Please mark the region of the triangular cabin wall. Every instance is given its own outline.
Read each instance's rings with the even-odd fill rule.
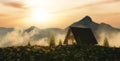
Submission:
[[[67,34],[64,44],[70,45],[74,45],[77,44],[73,34],[71,30],[72,29],[70,29]]]
[[[97,44],[97,42],[96,38],[95,38],[93,33],[91,29],[89,28],[80,28],[74,27],[70,27],[70,29],[69,29],[65,39],[64,42],[65,45],[72,45],[70,44],[75,45],[73,44],[82,45],[93,45]]]

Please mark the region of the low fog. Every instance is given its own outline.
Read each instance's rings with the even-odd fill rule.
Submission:
[[[116,32],[108,34],[107,34],[103,32],[101,33],[100,34],[100,38],[98,39],[99,43],[99,45],[102,45],[103,47],[104,39],[107,38],[110,46],[113,47],[120,47],[120,32]]]
[[[29,43],[30,41],[31,45],[47,46],[49,45],[49,39],[51,34],[53,34],[55,37],[55,42],[57,46],[59,42],[61,39],[63,43],[67,32],[65,30],[61,29],[52,28],[46,29],[32,28],[28,28],[30,29],[14,29],[14,31],[10,32],[8,32],[2,39],[1,37],[0,43],[0,47],[4,47],[19,46],[24,46],[28,45],[28,41]],[[99,45],[101,45],[102,47],[105,37],[109,38],[108,39],[108,41],[111,47],[120,47],[120,38],[119,40],[120,36],[120,31],[119,33],[117,32],[112,33],[108,34],[104,33],[106,32],[103,32],[99,33],[99,38],[97,38],[98,44]]]
[[[52,29],[46,29],[32,28],[34,29],[29,28],[29,29],[15,29],[14,31],[10,32],[7,33],[6,36],[3,37],[0,41],[0,47],[4,47],[19,46],[23,46],[28,45],[28,43],[29,41],[31,45],[47,46],[49,45],[49,39],[51,34],[53,34],[55,37],[56,46],[58,44],[61,39],[63,42],[65,35],[66,34],[62,32],[64,31],[59,31],[59,32],[55,29],[50,30]],[[29,32],[27,31],[29,30]]]

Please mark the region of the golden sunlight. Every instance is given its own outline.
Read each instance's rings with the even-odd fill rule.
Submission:
[[[47,11],[38,9],[32,9],[30,12],[30,17],[29,17],[32,22],[34,21],[35,22],[46,22],[50,21],[50,16],[51,16]]]
[[[46,7],[43,8],[39,6],[41,6],[45,4],[45,2],[41,0],[35,0],[37,1],[31,0],[25,0],[25,3],[29,8],[27,19],[29,22],[37,24],[35,23],[43,23],[41,24],[45,23],[49,23],[51,20],[52,18],[53,20],[52,16],[53,14],[49,12],[50,11],[44,8]]]

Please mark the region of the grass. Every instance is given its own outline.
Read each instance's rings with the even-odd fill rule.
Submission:
[[[54,48],[45,47],[37,46],[22,46],[14,47],[0,48],[0,61],[120,61],[120,48],[115,48],[96,46],[79,46],[73,45],[75,46],[58,46]]]

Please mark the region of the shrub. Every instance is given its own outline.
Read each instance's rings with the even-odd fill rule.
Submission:
[[[55,42],[55,38],[53,34],[50,36],[50,40],[49,47],[52,48],[56,46]]]
[[[109,47],[109,43],[107,38],[105,38],[104,41],[104,45],[102,46]]]
[[[62,40],[60,38],[59,45],[60,46],[62,46]]]
[[[28,46],[31,46],[30,40],[28,43]]]

